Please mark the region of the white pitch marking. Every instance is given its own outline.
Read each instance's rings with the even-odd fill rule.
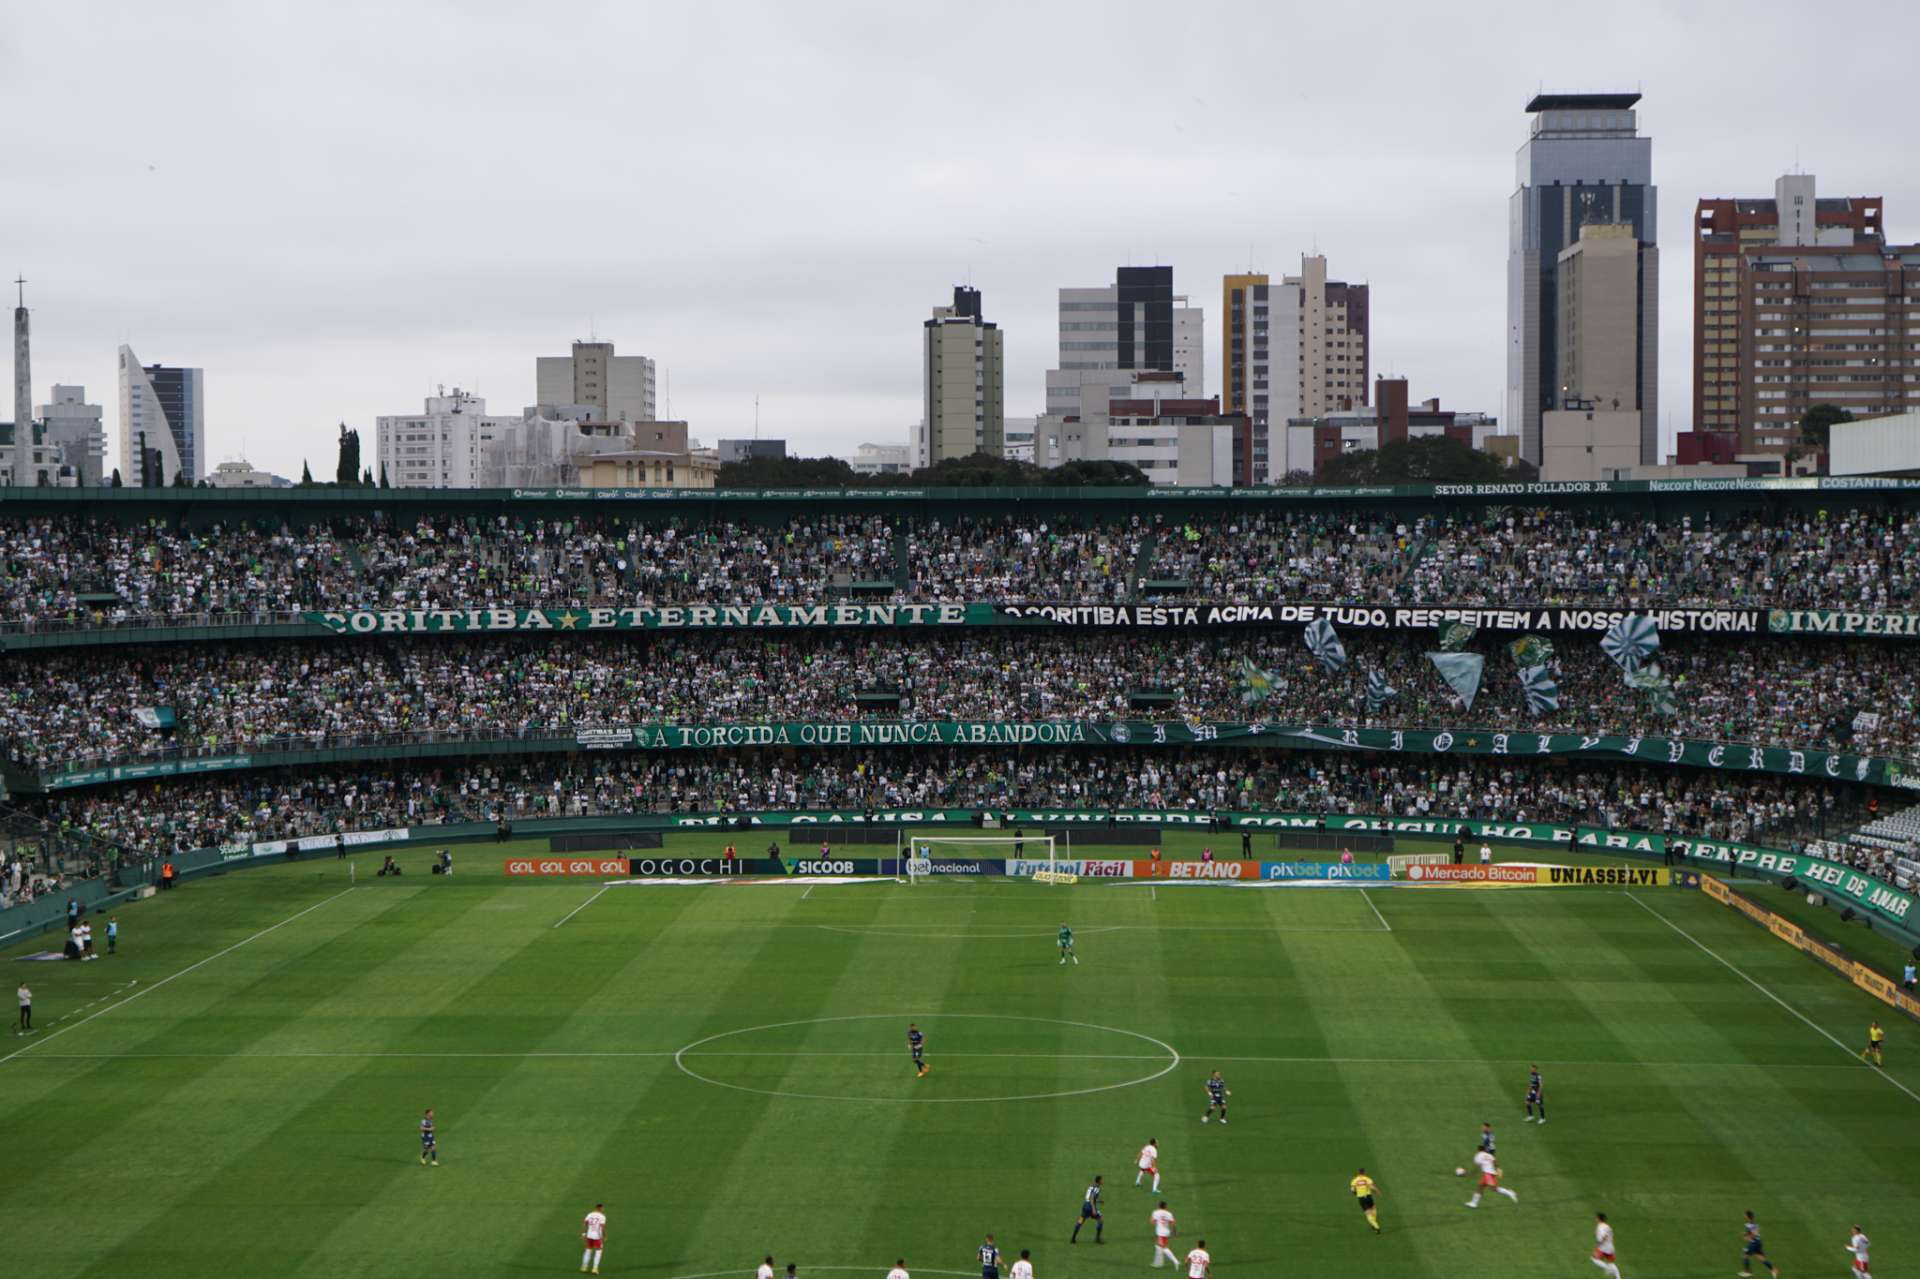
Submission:
[[[291,916],[181,970],[137,991],[123,999],[49,1035],[48,1039],[18,1050],[0,1060],[0,1066],[20,1057],[34,1047],[79,1027],[212,962],[298,919],[352,891],[351,887],[305,908]]]
[[[1859,1054],[1848,1048],[1845,1043],[1820,1026],[1759,982],[1633,894],[1629,891],[1625,896],[1696,947],[1717,961],[1844,1052],[1851,1058],[1858,1058]],[[1920,1102],[1920,1095],[1883,1070],[1878,1070],[1879,1074],[1895,1087],[1916,1102]]]
[[[586,900],[569,912],[552,926],[556,929],[579,913],[606,892],[611,885],[604,885]]]
[[[803,893],[802,900],[806,900],[810,895],[813,890],[814,885],[810,884]]]
[[[1386,932],[1393,932],[1392,927],[1385,919],[1383,914],[1379,911],[1377,905],[1373,903],[1366,889],[1362,888],[1359,892],[1363,899],[1368,904]]]

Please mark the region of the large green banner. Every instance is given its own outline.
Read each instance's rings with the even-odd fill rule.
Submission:
[[[1827,610],[1776,610],[1767,613],[1767,629],[1770,633],[1912,638],[1920,637],[1920,614],[1904,613],[1857,612]]]
[[[1843,899],[1906,927],[1912,921],[1920,922],[1920,916],[1913,913],[1914,898],[1885,881],[1866,876],[1844,865],[1802,854],[1727,841],[1675,838],[1669,841],[1670,847],[1691,859],[1727,865],[1737,871],[1777,879],[1796,878],[1822,894]]]
[[[1244,746],[1398,754],[1590,759],[1694,767],[1732,773],[1774,773],[1914,788],[1920,774],[1909,776],[1900,760],[1817,751],[1648,736],[1541,733],[1517,728],[1357,729],[1248,722],[1152,721],[919,721],[877,720],[697,724],[645,723],[583,727],[567,738],[529,736],[514,741],[514,753],[562,750],[666,751],[719,749],[950,746]],[[45,775],[42,785],[54,789],[173,775],[271,766],[273,754],[192,757],[179,761],[138,762]],[[377,748],[356,749],[355,758],[380,758]]]

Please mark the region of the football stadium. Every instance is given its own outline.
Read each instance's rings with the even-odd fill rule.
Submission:
[[[665,1279],[762,1275],[999,1274],[1025,1252],[1044,1279],[1116,1279],[1167,1263],[1230,1279],[1277,1274],[1530,1277],[1846,1273],[1869,1235],[1886,1274],[1920,1266],[1920,912],[1920,481],[1799,479],[1337,489],[392,490],[12,489],[0,501],[0,941],[20,1015],[0,1045],[0,1252],[7,1275],[520,1275],[587,1269]]]

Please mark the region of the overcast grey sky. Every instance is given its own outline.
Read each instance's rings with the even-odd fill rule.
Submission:
[[[1037,413],[1055,350],[1055,289],[1107,283],[1116,264],[1172,263],[1177,287],[1208,308],[1208,393],[1217,393],[1219,276],[1249,267],[1282,274],[1317,245],[1337,277],[1371,283],[1375,367],[1452,406],[1502,411],[1506,204],[1533,92],[1638,89],[1661,197],[1663,419],[1684,430],[1691,416],[1691,209],[1701,195],[1762,194],[1797,161],[1828,194],[1884,194],[1893,237],[1920,241],[1914,98],[1920,5],[1905,3],[1325,4],[568,4],[103,4],[15,0],[0,11],[4,263],[30,279],[36,404],[54,381],[83,382],[117,431],[114,349],[127,341],[143,361],[205,367],[210,453],[297,475],[303,457],[330,472],[336,421],[360,427],[370,457],[374,416],[414,411],[437,383],[465,386],[510,413],[533,401],[533,361],[591,333],[658,360],[671,379],[672,409],[704,441],[750,433],[757,391],[764,431],[809,454],[902,440],[919,414],[919,321],[969,278],[1008,335],[1008,414]]]

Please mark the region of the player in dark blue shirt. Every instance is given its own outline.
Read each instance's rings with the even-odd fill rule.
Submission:
[[[1491,1154],[1495,1154],[1495,1137],[1490,1123],[1483,1122],[1482,1131],[1479,1138],[1479,1148]]]
[[[1534,1119],[1536,1106],[1538,1110],[1538,1121],[1543,1125],[1546,1121],[1542,1080],[1537,1065],[1530,1067],[1529,1081],[1525,1103],[1526,1118],[1530,1121]]]
[[[982,1274],[982,1279],[999,1279],[999,1270],[1001,1255],[992,1235],[988,1233],[978,1251]]]
[[[428,1107],[419,1125],[421,1148],[420,1159],[423,1166],[427,1165],[438,1166],[437,1147],[433,1110]]]
[[[1751,1279],[1753,1261],[1756,1257],[1776,1279],[1778,1275],[1777,1267],[1766,1254],[1754,1213],[1748,1209],[1743,1226],[1743,1248],[1740,1275],[1744,1279]]]
[[[1203,1123],[1209,1122],[1215,1109],[1219,1111],[1220,1121],[1224,1126],[1227,1122],[1227,1098],[1230,1094],[1219,1071],[1215,1070],[1206,1081],[1209,1103],[1203,1118]]]
[[[1080,1229],[1090,1220],[1096,1224],[1096,1243],[1103,1244],[1104,1220],[1101,1211],[1101,1204],[1103,1193],[1103,1177],[1096,1175],[1086,1190],[1079,1218],[1070,1237],[1070,1243],[1076,1243]]]
[[[915,1024],[910,1023],[907,1038],[917,1077],[923,1077],[929,1070],[924,1058],[925,1044],[925,1037]]]

